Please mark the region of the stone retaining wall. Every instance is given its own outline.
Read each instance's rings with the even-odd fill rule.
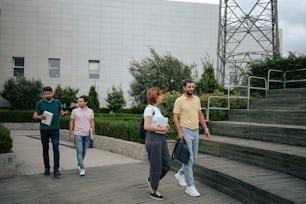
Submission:
[[[0,179],[3,178],[9,177],[11,176],[15,176],[17,172],[16,165],[16,154],[14,153],[3,153],[1,154],[0,155]]]

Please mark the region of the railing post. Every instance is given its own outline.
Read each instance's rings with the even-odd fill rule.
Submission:
[[[283,87],[285,90],[286,86],[286,72],[287,71],[283,72]]]
[[[266,88],[265,92],[266,100],[267,98],[267,92],[269,88],[267,84],[268,83],[265,79],[265,90]]]
[[[249,111],[250,99],[250,79],[251,79],[249,75],[248,80],[248,95],[247,108]]]
[[[208,98],[207,112],[207,118],[206,118],[208,122],[209,120],[209,115],[210,101],[210,95]]]
[[[230,88],[228,86],[228,97],[227,95],[228,101],[227,99],[228,103],[228,107],[230,110]]]
[[[271,70],[268,70],[268,76],[267,85],[267,89],[269,89],[270,75]]]

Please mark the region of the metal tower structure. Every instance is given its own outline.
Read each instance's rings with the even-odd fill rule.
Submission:
[[[277,0],[220,0],[219,7],[218,45],[217,50],[217,78],[220,83],[225,86],[229,85],[238,84],[241,82],[241,78],[246,71],[250,62],[265,58],[279,52],[278,14],[277,9]]]

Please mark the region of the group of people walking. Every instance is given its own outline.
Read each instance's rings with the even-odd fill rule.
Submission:
[[[185,80],[183,83],[184,94],[177,98],[174,104],[173,113],[173,121],[179,139],[186,141],[190,155],[188,163],[183,163],[181,167],[175,176],[180,186],[186,187],[185,192],[189,195],[194,197],[201,196],[194,185],[193,170],[193,165],[197,157],[199,141],[199,124],[203,127],[206,137],[211,138],[210,133],[201,110],[200,100],[197,96],[193,95],[195,86],[193,80]],[[150,166],[147,181],[150,191],[150,197],[157,200],[163,200],[164,198],[158,190],[159,182],[167,173],[171,167],[171,160],[168,147],[166,135],[170,128],[169,123],[161,125],[159,121],[164,118],[158,106],[162,102],[163,98],[162,90],[154,86],[147,91],[147,105],[143,113],[144,121],[144,129],[146,130],[145,145]],[[37,102],[33,116],[33,118],[40,121],[40,131],[43,150],[43,157],[45,169],[44,176],[50,176],[49,147],[49,140],[51,139],[53,147],[54,168],[53,171],[55,177],[59,177],[61,174],[59,170],[59,116],[65,116],[68,112],[63,110],[62,105],[58,99],[54,99],[51,86],[43,88],[43,99]],[[70,140],[75,143],[77,159],[77,165],[81,176],[85,176],[85,167],[83,162],[85,157],[87,148],[90,141],[90,134],[94,134],[95,130],[94,121],[94,114],[93,110],[87,107],[88,97],[84,95],[78,98],[78,103],[79,107],[72,110],[69,126],[70,134]],[[46,121],[51,114],[51,123],[47,125]],[[49,116],[46,112],[51,113]]]
[[[197,96],[193,95],[195,86],[193,80],[185,80],[183,83],[184,94],[175,100],[173,111],[173,121],[178,137],[181,141],[183,139],[186,141],[190,155],[188,163],[183,163],[179,171],[175,175],[175,177],[178,181],[179,185],[186,188],[185,192],[189,195],[195,197],[200,196],[200,194],[197,190],[194,184],[193,171],[193,165],[197,157],[199,141],[199,123],[203,127],[206,137],[211,138],[203,113],[202,115],[200,100]],[[163,200],[164,198],[158,190],[159,182],[167,173],[170,169],[170,156],[166,139],[166,135],[170,128],[170,124],[160,127],[157,123],[158,119],[163,116],[158,106],[163,100],[162,90],[158,88],[152,88],[147,91],[147,99],[148,105],[145,109],[143,115],[145,120],[144,125],[144,129],[147,130],[145,140],[145,144],[148,155],[148,159],[150,164],[150,171],[149,176],[147,179],[148,185],[150,189],[150,197],[157,200]]]
[[[49,142],[51,138],[53,149],[54,168],[53,171],[55,177],[59,177],[61,174],[59,170],[59,127],[59,115],[64,116],[69,112],[67,111],[63,111],[63,107],[61,103],[58,99],[53,99],[53,93],[52,88],[48,86],[43,88],[43,99],[37,102],[33,116],[33,119],[40,120],[40,130],[43,153],[43,157],[45,169],[44,175],[49,177],[50,173],[49,148]],[[70,140],[75,143],[77,159],[77,165],[81,177],[85,175],[84,157],[85,158],[87,148],[89,144],[91,138],[91,134],[94,134],[95,130],[94,121],[94,114],[93,110],[87,107],[88,100],[88,96],[83,95],[78,98],[78,105],[79,107],[72,110],[70,120],[69,126],[70,134]],[[48,119],[51,123],[47,123]]]

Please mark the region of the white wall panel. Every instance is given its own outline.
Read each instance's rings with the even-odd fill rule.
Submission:
[[[159,54],[171,54],[188,64],[197,62],[200,75],[202,71],[201,58],[207,54],[216,62],[218,5],[172,2],[161,0],[122,0],[118,1],[108,0],[52,0],[48,1],[34,0],[21,1],[17,0],[2,0],[2,11],[0,17],[0,91],[5,81],[13,75],[12,66],[12,56],[25,56],[25,77],[41,79],[43,83],[54,87],[60,83],[62,87],[69,86],[80,89],[79,94],[87,94],[91,85],[96,84],[99,93],[101,105],[105,106],[106,93],[113,85],[117,86],[121,85],[126,97],[128,97],[129,84],[132,79],[128,71],[129,63],[132,59],[140,60],[149,55],[149,48],[154,48]],[[49,78],[48,61],[50,57],[60,58],[61,62],[60,69],[60,78]],[[100,80],[89,79],[88,68],[88,63],[91,59],[100,60]]]

